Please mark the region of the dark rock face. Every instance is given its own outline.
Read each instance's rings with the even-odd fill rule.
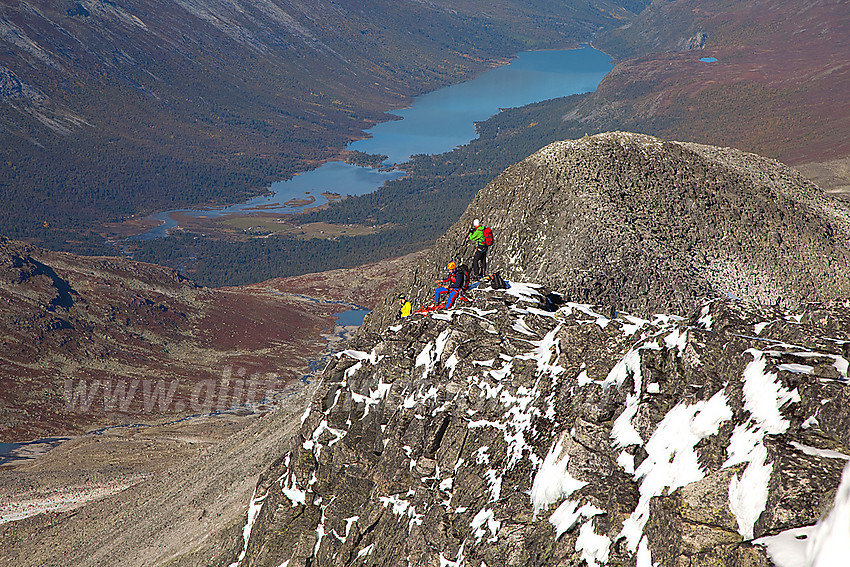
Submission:
[[[474,566],[565,565],[770,566],[762,538],[814,525],[831,504],[850,453],[846,338],[850,325],[848,302],[817,304],[792,314],[775,307],[759,307],[729,298],[705,302],[686,319],[659,315],[649,321],[621,313],[611,320],[589,305],[569,303],[549,312],[539,286],[515,284],[508,290],[477,289],[455,310],[414,315],[378,333],[363,333],[328,366],[313,402],[303,416],[300,432],[258,483],[252,502],[239,566],[395,565]]]
[[[469,262],[474,249],[465,236],[475,217],[494,228],[496,243],[489,252],[489,272],[500,271],[505,278],[536,281],[565,295],[569,300],[596,304],[648,315],[658,312],[686,315],[706,297],[734,297],[758,303],[788,307],[850,295],[849,208],[824,196],[818,188],[779,162],[730,149],[686,143],[666,142],[647,136],[617,132],[555,143],[513,166],[480,191],[460,220],[438,241],[419,266],[400,278],[398,290],[414,298],[414,306],[429,303],[436,277],[441,277],[449,260]],[[371,318],[369,328],[375,332],[393,321],[394,309],[390,296]]]

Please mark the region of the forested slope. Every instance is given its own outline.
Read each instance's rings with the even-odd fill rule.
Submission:
[[[0,6],[0,200],[0,233],[35,238],[56,247],[87,248],[80,240],[89,234],[93,246],[100,240],[88,232],[101,221],[188,204],[235,202],[334,154],[365,127],[383,118],[385,109],[403,106],[408,97],[465,78],[523,49],[574,45],[601,29],[619,25],[641,8],[643,2],[598,0],[587,4],[546,4],[534,1],[488,3],[486,8],[474,1],[446,3],[392,2],[264,0],[198,2],[194,0],[62,1],[29,0]]]

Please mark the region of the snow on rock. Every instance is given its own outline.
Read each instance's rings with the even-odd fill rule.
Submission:
[[[535,514],[552,504],[571,494],[587,484],[572,477],[567,470],[569,463],[569,454],[564,452],[566,436],[562,434],[546,456],[534,477],[530,495]]]
[[[474,290],[470,301],[443,317],[416,313],[385,333],[361,333],[325,370],[320,387],[289,447],[261,479],[250,507],[241,561],[275,565],[438,565],[467,567],[545,564],[654,566],[659,565],[766,565],[770,556],[775,564],[796,567],[800,533],[808,536],[822,565],[850,554],[839,550],[841,527],[846,531],[849,487],[835,493],[850,455],[850,394],[843,341],[823,339],[850,332],[850,316],[845,308],[813,305],[817,312],[791,321],[770,310],[727,299],[705,303],[687,319],[661,315],[645,320],[621,313],[610,319],[597,314],[604,308],[565,302],[553,309],[536,285],[512,282],[510,290]],[[754,335],[753,326],[771,320]]]
[[[832,567],[846,564],[850,553],[850,462],[844,468],[841,482],[830,510],[816,525],[788,529],[776,535],[759,538],[752,543],[765,547],[770,558],[777,567]]]
[[[705,474],[696,447],[705,438],[718,433],[721,424],[731,419],[732,414],[723,391],[719,391],[707,401],[692,404],[680,403],[670,410],[659,423],[645,446],[647,456],[634,471],[633,476],[640,484],[640,499],[634,512],[624,523],[621,534],[625,537],[630,550],[636,551],[649,515],[650,499],[702,479]]]

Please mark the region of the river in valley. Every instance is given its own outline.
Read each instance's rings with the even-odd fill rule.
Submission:
[[[226,215],[266,212],[286,214],[325,204],[341,195],[361,195],[377,190],[387,181],[404,176],[405,172],[395,166],[408,160],[412,155],[445,153],[476,138],[475,122],[487,119],[503,109],[522,106],[541,101],[595,90],[601,80],[613,67],[610,57],[590,47],[580,49],[524,52],[506,65],[489,70],[469,81],[449,86],[414,98],[409,108],[393,111],[401,119],[380,123],[366,132],[371,137],[350,144],[348,149],[389,156],[384,168],[360,167],[337,161],[327,163],[316,169],[299,174],[288,180],[274,183],[270,187],[271,194],[258,197],[243,203],[212,209],[166,211],[149,217],[162,224],[134,239],[147,240],[167,236],[167,231],[178,224],[170,215],[179,212],[189,216],[214,218]]]

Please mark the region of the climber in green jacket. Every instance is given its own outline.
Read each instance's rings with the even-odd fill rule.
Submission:
[[[486,274],[486,258],[489,246],[493,244],[493,237],[491,228],[483,226],[479,219],[475,219],[473,225],[468,234],[468,238],[476,244],[476,249],[472,260],[471,275],[474,280],[481,280]]]

